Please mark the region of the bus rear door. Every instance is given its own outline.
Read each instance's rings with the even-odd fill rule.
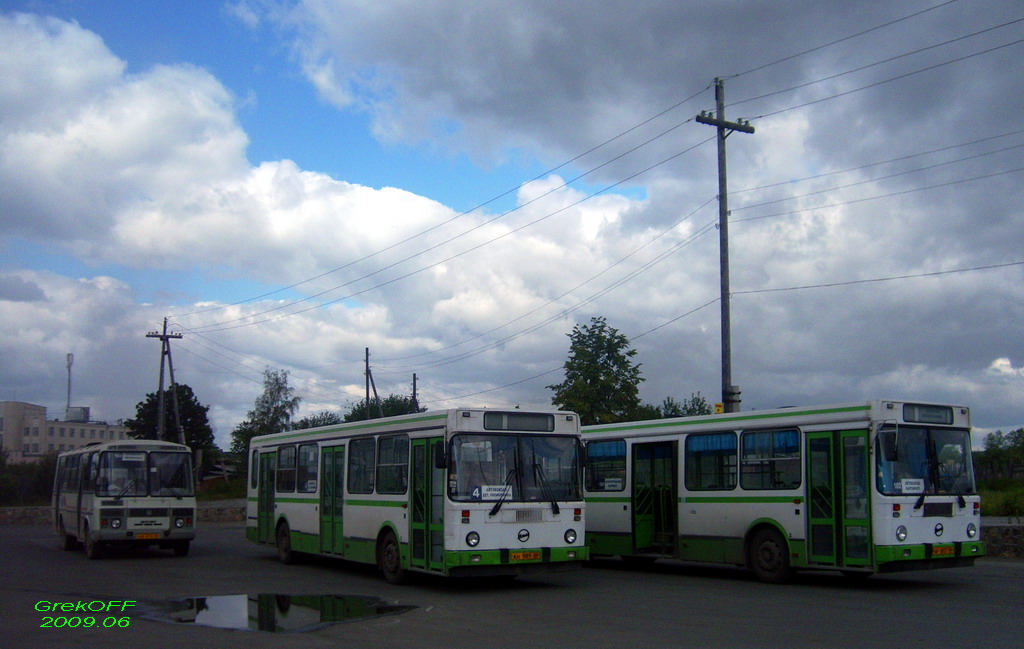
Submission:
[[[257,497],[258,542],[275,543],[274,514],[274,499],[276,459],[276,451],[267,453],[260,453],[259,460],[259,485]]]

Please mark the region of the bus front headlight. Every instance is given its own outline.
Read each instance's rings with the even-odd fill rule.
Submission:
[[[118,518],[111,519],[110,524],[111,528],[117,529],[121,527],[121,521],[119,518]]]
[[[465,539],[467,545],[471,547],[476,547],[480,541],[480,537],[478,533],[474,531],[470,531],[467,535]]]
[[[907,539],[908,533],[906,527],[900,524],[896,531],[896,537],[901,543]]]
[[[966,531],[969,538],[974,538],[977,534],[977,528],[974,523],[970,523],[967,527]]]
[[[175,527],[180,529],[184,527],[185,526],[185,522],[183,518],[176,518],[174,522]]]
[[[567,529],[564,535],[564,539],[566,543],[571,545],[575,543],[577,539],[577,532],[573,529]]]

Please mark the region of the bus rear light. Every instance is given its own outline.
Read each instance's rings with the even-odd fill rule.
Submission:
[[[892,518],[900,518],[901,514],[901,505],[897,503],[892,505]]]
[[[574,521],[579,522],[577,521],[581,521],[582,512],[582,508],[575,508],[574,511]]]
[[[461,522],[467,525],[470,521],[470,510],[462,510],[461,513]]]

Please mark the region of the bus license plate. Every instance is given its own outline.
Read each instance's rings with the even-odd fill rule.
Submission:
[[[955,555],[955,548],[952,546],[943,546],[941,547],[934,547],[932,552],[933,556],[938,556]]]
[[[510,553],[510,560],[514,561],[518,561],[541,560],[541,552],[537,551],[514,551]]]
[[[142,540],[151,540],[160,538],[160,534],[156,533],[142,533],[136,535],[135,538]]]

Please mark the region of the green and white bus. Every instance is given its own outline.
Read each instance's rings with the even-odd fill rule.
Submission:
[[[190,447],[175,443],[140,439],[92,444],[58,455],[52,499],[54,528],[65,550],[72,550],[83,544],[90,559],[100,558],[108,545],[134,546],[157,545],[162,548],[171,549],[179,556],[186,556],[196,533],[196,501]]]
[[[745,412],[583,427],[588,459],[584,488],[588,511],[587,543],[592,556],[615,555],[637,561],[666,558],[747,566],[764,582],[784,582],[795,569],[837,570],[854,577],[876,573],[972,565],[986,550],[980,539],[980,505],[972,465],[969,408],[957,406],[880,400],[848,404]]]
[[[275,545],[281,560],[289,564],[299,552],[378,565],[388,582],[401,583],[410,571],[452,576],[516,575],[581,567],[588,554],[584,542],[584,504],[582,490],[582,448],[578,415],[573,413],[452,409],[258,436],[251,440],[246,534],[251,541]]]

